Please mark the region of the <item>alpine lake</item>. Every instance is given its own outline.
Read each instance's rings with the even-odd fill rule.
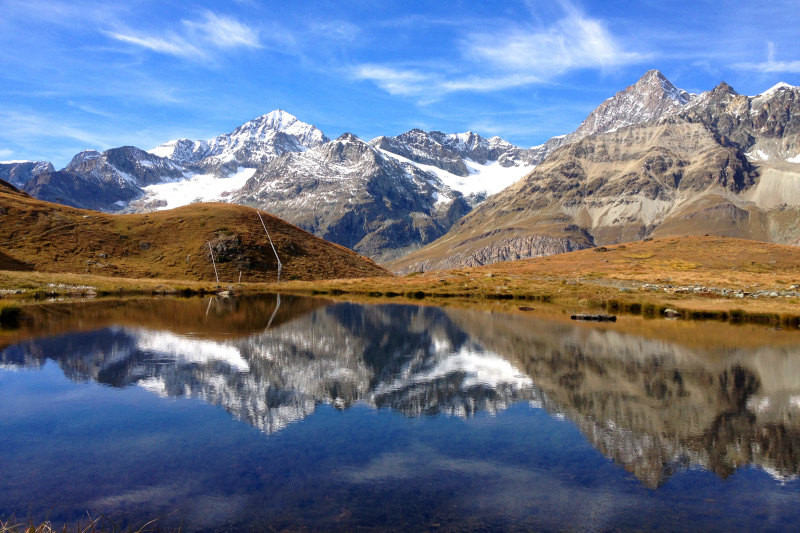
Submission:
[[[546,530],[799,531],[800,520],[800,332],[764,326],[620,316],[616,323],[577,323],[567,315],[463,309],[394,304],[371,305],[280,295],[252,297],[158,298],[53,303],[37,306],[36,315],[0,335],[0,519],[22,523],[85,524],[100,516],[99,526],[126,530],[140,528],[191,531],[332,530],[361,531]]]

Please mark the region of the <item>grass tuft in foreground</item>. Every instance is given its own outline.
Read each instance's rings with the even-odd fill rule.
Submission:
[[[163,532],[180,532],[180,528],[165,529],[159,526],[157,518],[136,527],[122,528],[105,515],[94,518],[88,515],[86,523],[80,522],[69,525],[64,524],[60,527],[47,520],[36,525],[31,522],[26,523],[17,521],[13,516],[7,519],[0,518],[0,533],[140,533]]]

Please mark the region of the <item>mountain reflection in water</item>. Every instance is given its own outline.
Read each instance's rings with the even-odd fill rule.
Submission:
[[[403,305],[368,306],[286,297],[246,300],[166,301],[162,304],[125,304],[117,308],[74,311],[61,318],[66,330],[81,322],[83,330],[27,339],[0,351],[2,367],[42,366],[47,358],[55,361],[69,378],[77,382],[90,380],[115,387],[137,386],[162,396],[200,398],[271,435],[312,414],[321,403],[344,409],[356,403],[395,410],[409,416],[440,414],[469,417],[480,411],[495,413],[523,400],[573,422],[594,446],[652,488],[663,484],[676,470],[700,466],[725,478],[743,465],[755,464],[778,479],[790,479],[800,474],[800,365],[798,344],[744,348],[688,345],[605,329],[525,316]]]

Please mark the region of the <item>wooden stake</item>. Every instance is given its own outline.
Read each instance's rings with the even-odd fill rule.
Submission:
[[[271,246],[275,255],[277,262],[277,281],[280,282],[281,272],[282,268],[282,264],[272,241],[269,233],[264,222],[260,212],[257,211],[258,216],[267,235]]]
[[[214,259],[213,252],[210,242],[208,242],[208,244],[211,256],[212,264],[214,268],[214,269],[218,287],[219,285],[219,279],[217,270]]]

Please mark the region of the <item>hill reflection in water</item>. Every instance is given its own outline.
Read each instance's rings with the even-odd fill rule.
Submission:
[[[725,478],[743,465],[755,464],[778,479],[788,480],[800,474],[800,343],[750,348],[699,346],[564,322],[482,312],[399,305],[371,306],[276,296],[256,299],[166,300],[160,303],[92,304],[60,314],[47,326],[52,335],[29,338],[0,351],[3,368],[40,366],[51,358],[73,382],[93,381],[114,387],[137,386],[164,397],[193,397],[222,407],[235,417],[271,435],[312,414],[321,403],[345,409],[357,403],[377,408],[389,408],[410,417],[438,414],[469,417],[481,411],[496,413],[521,400],[573,422],[593,446],[652,488],[663,484],[676,470],[700,466]]]

